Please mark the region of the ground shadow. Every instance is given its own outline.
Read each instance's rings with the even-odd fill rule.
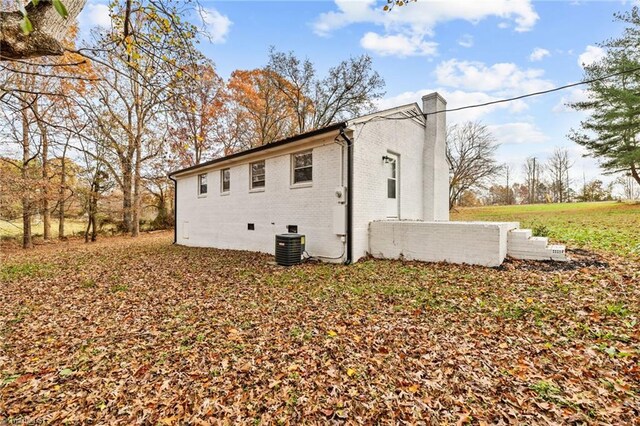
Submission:
[[[609,265],[600,254],[582,249],[567,249],[566,251],[569,261],[558,261],[548,260],[544,261],[522,260],[514,259],[508,257],[498,269],[505,270],[510,270],[516,268],[524,270],[549,272],[558,271],[570,271],[588,267],[604,269],[609,267]]]

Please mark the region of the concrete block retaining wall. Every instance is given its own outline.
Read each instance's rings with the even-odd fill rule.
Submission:
[[[508,232],[519,227],[518,222],[459,222],[437,221],[374,221],[369,224],[369,252],[373,257],[438,262],[462,263],[486,266],[499,266],[504,260],[507,254]]]

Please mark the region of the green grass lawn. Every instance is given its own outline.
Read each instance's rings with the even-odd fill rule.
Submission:
[[[452,213],[451,220],[512,221],[519,221],[522,228],[529,228],[544,236],[548,236],[554,241],[566,244],[570,248],[584,248],[624,255],[640,255],[640,204],[633,204],[617,202],[596,202],[592,203],[567,203],[464,208]]]
[[[21,220],[10,221],[0,220],[0,238],[17,238],[21,237],[23,228]],[[65,235],[70,236],[84,232],[87,224],[86,221],[77,219],[65,219]],[[44,231],[43,221],[34,221],[32,224],[32,235],[35,237],[43,235]],[[58,238],[58,220],[52,218],[51,223],[51,230],[52,238]]]

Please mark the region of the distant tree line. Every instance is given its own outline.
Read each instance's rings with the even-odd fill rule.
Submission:
[[[623,187],[623,197],[629,199],[639,199],[640,188],[630,175],[623,175],[606,185],[599,179],[587,180],[571,173],[575,162],[570,158],[568,149],[556,148],[546,161],[535,157],[528,157],[521,166],[520,182],[515,176],[516,170],[510,165],[499,163],[496,158],[497,142],[487,127],[479,122],[467,122],[449,127],[447,135],[447,157],[451,166],[449,204],[451,209],[457,206],[497,205],[599,201],[612,200],[614,185],[617,184]]]
[[[606,54],[601,59],[591,64],[584,64],[586,89],[586,100],[569,104],[570,108],[587,113],[587,118],[581,121],[580,126],[569,133],[569,139],[586,148],[589,155],[598,159],[605,173],[618,175],[617,179],[606,186],[600,179],[589,180],[571,173],[573,164],[567,150],[557,149],[544,163],[538,158],[528,158],[522,166],[523,182],[514,182],[511,168],[499,165],[493,156],[496,148],[493,138],[484,126],[474,123],[469,123],[450,129],[448,137],[448,156],[453,169],[451,182],[450,205],[499,204],[584,201],[597,201],[611,199],[614,183],[622,188],[622,198],[638,200],[640,189],[640,9],[636,4],[628,11],[614,15],[615,20],[625,25],[622,34],[599,44]]]

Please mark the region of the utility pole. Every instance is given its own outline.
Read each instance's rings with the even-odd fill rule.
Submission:
[[[532,199],[530,204],[532,204],[536,202],[536,188],[537,184],[536,165],[536,157],[533,157],[533,168],[532,179],[533,183],[532,184],[531,195]]]
[[[570,191],[570,184],[569,171],[569,167],[567,164],[566,173],[566,184],[565,191],[566,195],[565,198],[565,202],[571,202]]]
[[[507,191],[506,198],[506,204],[509,205],[511,204],[510,199],[510,195],[509,178],[509,174],[510,170],[509,165],[507,165],[505,166],[506,170],[506,193]]]

